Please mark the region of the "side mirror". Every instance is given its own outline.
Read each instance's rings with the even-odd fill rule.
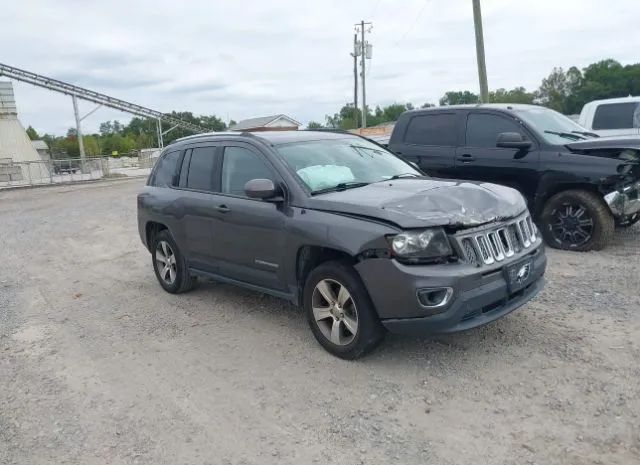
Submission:
[[[515,132],[507,132],[503,133],[499,133],[497,137],[496,146],[502,148],[527,149],[532,146],[532,142],[528,140],[525,140],[521,133]]]
[[[245,184],[244,188],[246,195],[250,198],[266,200],[275,198],[278,191],[273,181],[269,179],[252,179]]]

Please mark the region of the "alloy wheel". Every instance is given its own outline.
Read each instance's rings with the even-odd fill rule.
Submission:
[[[336,345],[343,346],[350,344],[354,339],[358,331],[358,312],[354,301],[351,295],[345,286],[335,280],[329,279],[323,279],[317,283],[314,289],[312,297],[312,307],[314,318],[318,327],[326,339]]]
[[[550,226],[553,235],[560,243],[573,247],[577,247],[585,244],[591,240],[594,230],[594,221],[589,212],[583,205],[577,204],[563,204],[552,211]]]
[[[175,254],[169,243],[163,240],[158,242],[155,254],[155,261],[157,270],[160,277],[167,284],[171,285],[175,282],[177,273],[176,258]]]

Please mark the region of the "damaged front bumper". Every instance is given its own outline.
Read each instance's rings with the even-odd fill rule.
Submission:
[[[531,300],[544,286],[544,275],[547,262],[542,241],[538,238],[534,246],[502,262],[496,262],[491,265],[478,267],[462,262],[428,265],[405,265],[396,260],[383,258],[363,260],[355,266],[366,287],[383,326],[390,332],[408,334],[447,333],[465,330],[484,325],[508,314]],[[441,305],[426,305],[421,299],[422,291],[447,291]],[[508,278],[508,269],[524,271],[527,276],[520,287],[514,289]]]
[[[621,189],[617,190],[605,195],[604,199],[614,216],[620,219],[634,219],[640,212],[640,181],[638,181]]]

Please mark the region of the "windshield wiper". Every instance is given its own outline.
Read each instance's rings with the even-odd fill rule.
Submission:
[[[320,189],[311,192],[312,196],[313,195],[331,192],[342,191],[349,189],[361,187],[371,184],[367,182],[342,182],[332,187]]]
[[[586,140],[586,137],[575,134],[573,132],[567,133],[569,132],[562,132],[547,130],[545,130],[544,133],[552,134],[557,135],[561,137],[568,138],[574,140]]]
[[[601,137],[597,134],[592,132],[584,131],[570,131],[573,133],[589,136],[598,138]]]
[[[415,173],[405,173],[401,174],[394,175],[391,177],[385,180],[385,181],[390,180],[394,180],[406,177],[421,177],[421,176]]]

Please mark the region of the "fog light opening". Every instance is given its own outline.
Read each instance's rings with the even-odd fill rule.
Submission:
[[[442,287],[440,288],[430,288],[420,289],[418,292],[418,298],[420,303],[423,307],[432,309],[445,307],[449,302],[453,294],[453,289],[449,287]]]

